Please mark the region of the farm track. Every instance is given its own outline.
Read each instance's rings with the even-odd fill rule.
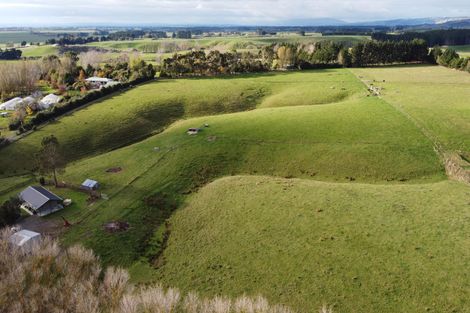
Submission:
[[[432,142],[435,151],[441,160],[445,168],[448,177],[455,180],[470,184],[470,172],[460,165],[462,158],[454,151],[447,151],[437,136],[424,126],[420,121],[409,114],[400,103],[390,102],[383,98],[379,91],[375,95],[389,105],[414,124],[417,129],[429,140]],[[368,90],[371,90],[372,86],[368,83],[371,81],[357,75],[355,72],[351,71],[353,75],[365,85]]]

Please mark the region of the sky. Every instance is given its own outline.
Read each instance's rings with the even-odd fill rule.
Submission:
[[[470,16],[470,0],[357,0],[92,0],[0,0],[0,25],[5,26],[112,25],[285,25],[312,19],[329,18],[353,22],[371,21],[402,18],[443,17]]]

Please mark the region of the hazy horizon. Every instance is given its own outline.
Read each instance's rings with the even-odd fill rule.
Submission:
[[[0,27],[10,27],[108,25],[232,25],[236,26],[251,25],[304,25],[311,21],[324,21],[327,25],[339,20],[352,23],[384,20],[418,18],[453,17],[470,16],[470,2],[459,0],[450,0],[444,3],[436,0],[427,1],[419,0],[412,3],[402,0],[384,0],[380,1],[364,0],[351,1],[339,0],[320,0],[316,1],[294,0],[288,1],[248,0],[244,1],[232,0],[143,0],[139,1],[121,0],[84,1],[70,0],[66,2],[61,0],[27,1],[12,1],[0,0],[0,10],[1,14]]]

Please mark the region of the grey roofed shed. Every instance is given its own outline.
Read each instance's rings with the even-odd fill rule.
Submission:
[[[18,247],[20,247],[26,250],[27,251],[31,249],[33,244],[39,242],[41,236],[39,233],[28,230],[20,230],[12,235],[9,239],[9,242],[14,245]]]
[[[59,210],[63,208],[62,203],[63,199],[46,189],[40,186],[30,186],[21,192],[19,196],[20,199],[25,202],[32,211],[31,213],[36,214],[40,216],[44,216]]]
[[[91,179],[87,179],[82,183],[81,187],[84,189],[90,190],[94,190],[99,188],[99,183],[96,181]]]

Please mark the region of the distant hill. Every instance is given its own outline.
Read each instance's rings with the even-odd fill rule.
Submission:
[[[305,19],[295,19],[284,21],[281,25],[302,26],[355,26],[353,27],[362,26],[371,26],[394,27],[402,27],[416,29],[436,29],[459,28],[470,28],[470,17],[439,17],[437,18],[421,18],[401,19],[381,20],[362,22],[357,22],[349,23],[342,20],[329,18]]]

